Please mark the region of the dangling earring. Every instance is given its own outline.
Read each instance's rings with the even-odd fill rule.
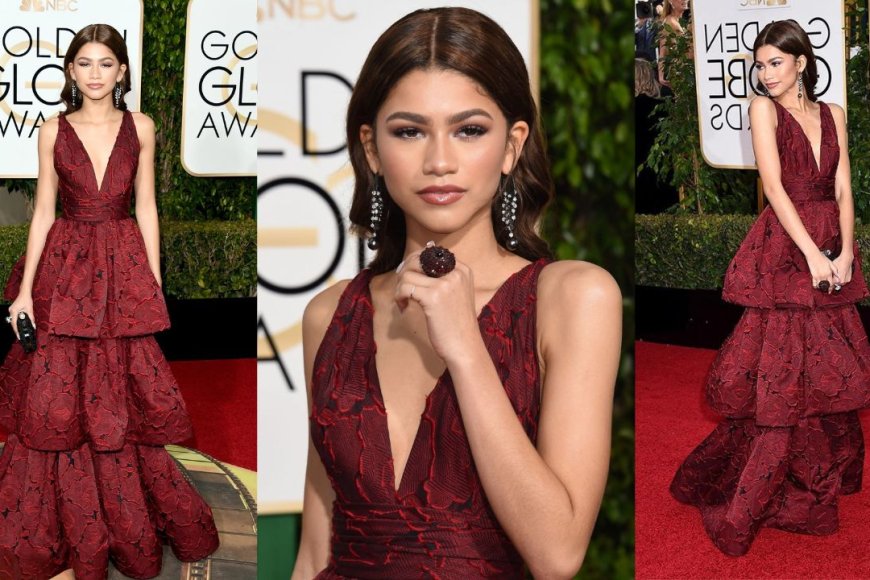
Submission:
[[[513,252],[517,250],[519,243],[515,236],[515,227],[518,197],[513,177],[509,175],[506,181],[505,187],[502,193],[501,212],[501,220],[507,232],[507,239],[506,243],[507,249]]]
[[[371,192],[370,209],[370,224],[371,236],[367,242],[368,248],[373,251],[378,249],[380,244],[377,238],[377,235],[380,228],[383,215],[383,200],[379,188],[379,178],[377,174],[374,174],[374,185]]]
[[[116,82],[113,95],[114,97],[114,104],[115,108],[119,108],[122,94],[122,88],[120,82]]]
[[[71,89],[71,103],[73,107],[77,106],[78,94],[78,90],[77,83],[73,79]]]
[[[803,96],[804,86],[803,82],[802,73],[799,73],[798,80],[798,97],[800,100]]]

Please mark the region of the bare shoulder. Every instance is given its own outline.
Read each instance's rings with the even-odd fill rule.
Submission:
[[[59,128],[59,117],[55,116],[45,121],[39,126],[38,139],[40,145],[53,145],[57,136]]]
[[[760,95],[753,98],[749,106],[750,129],[755,131],[760,128],[776,128],[777,124],[777,115],[774,103],[772,99],[764,95]]]
[[[143,131],[150,131],[152,134],[155,130],[155,125],[153,121],[147,114],[140,112],[131,112],[132,117],[137,129],[140,133]]]
[[[757,95],[750,101],[749,108],[750,116],[775,116],[775,106],[773,101],[770,97],[763,95]]]
[[[543,304],[558,304],[560,312],[564,307],[570,310],[585,310],[591,308],[621,307],[622,298],[620,288],[609,272],[602,268],[589,262],[571,260],[555,261],[545,266],[541,272],[538,282],[539,301]]]
[[[323,290],[313,297],[304,310],[303,319],[303,339],[307,341],[314,340],[319,344],[338,305],[341,296],[350,282],[349,278],[338,282]]]
[[[831,112],[833,118],[837,127],[845,127],[847,123],[847,119],[846,114],[843,108],[839,105],[835,103],[826,103]]]
[[[139,141],[143,144],[155,142],[155,126],[153,121],[147,114],[140,112],[132,112],[131,114]]]

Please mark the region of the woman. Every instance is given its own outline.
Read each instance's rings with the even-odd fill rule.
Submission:
[[[211,511],[186,480],[162,446],[190,438],[191,428],[179,390],[152,334],[170,326],[161,289],[158,228],[154,186],[154,124],[145,114],[128,112],[123,96],[130,90],[129,61],[122,36],[111,26],[96,23],[80,30],[71,41],[64,63],[66,82],[61,94],[67,111],[41,125],[38,142],[39,170],[34,211],[25,256],[17,263],[6,289],[11,321],[17,336],[19,319],[28,316],[36,328],[37,350],[29,354],[15,343],[0,371],[0,423],[10,435],[0,458],[0,578],[45,579],[66,570],[80,580],[107,578],[109,558],[125,576],[150,578],[160,574],[164,537],[180,560],[199,561],[217,548],[218,539]],[[129,216],[130,196],[135,188],[136,221]],[[63,210],[61,217],[54,219],[58,192]]]
[[[612,398],[620,345],[620,294],[612,278],[600,268],[583,262],[553,262],[534,228],[552,189],[539,122],[523,59],[504,31],[486,16],[464,8],[442,8],[413,12],[396,22],[376,41],[360,73],[347,113],[348,144],[356,181],[350,220],[377,252],[369,268],[350,281],[342,281],[313,298],[303,317],[303,340],[311,410],[311,441],[305,488],[302,540],[293,578],[523,578],[523,561],[537,577],[569,578],[580,568],[601,500],[608,468]],[[455,268],[437,279],[426,274],[430,256],[420,254],[431,240],[455,255]]]
[[[671,47],[669,45],[675,41],[674,37],[684,34],[685,30],[682,25],[681,20],[688,9],[689,4],[688,0],[664,0],[661,16],[661,28],[659,36],[659,50],[657,63],[658,71],[658,82],[664,87],[670,89],[670,83],[667,77],[665,68],[666,64],[665,60]]]
[[[761,93],[750,105],[753,148],[768,204],[743,242],[726,273],[723,298],[748,308],[715,359],[706,384],[708,402],[727,419],[686,459],[670,486],[676,499],[700,507],[706,530],[718,548],[730,555],[745,554],[761,526],[809,534],[831,534],[838,528],[837,497],[860,490],[864,443],[856,410],[870,404],[870,348],[854,304],[868,295],[854,238],[854,216],[844,111],[840,106],[815,101],[816,63],[808,36],[793,20],[769,23],[755,41],[753,54]]]

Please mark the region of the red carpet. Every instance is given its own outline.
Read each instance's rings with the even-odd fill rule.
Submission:
[[[175,361],[169,363],[179,384],[190,415],[195,435],[193,439],[182,443],[188,447],[193,447],[221,461],[256,471],[256,359],[232,359],[204,361]],[[0,441],[5,440],[5,435],[0,431]]]
[[[203,361],[174,361],[169,364],[180,386],[193,424],[194,438],[184,444],[202,451],[221,461],[256,471],[256,359],[230,359]]]
[[[864,491],[840,499],[840,530],[832,536],[813,536],[793,534],[767,528],[761,530],[747,555],[739,558],[726,556],[717,550],[704,532],[699,512],[696,508],[679,503],[670,496],[668,486],[677,468],[693,448],[712,431],[719,419],[704,405],[702,389],[707,370],[716,351],[638,342],[636,348],[636,574],[637,580],[675,578],[770,578],[787,579],[810,578],[865,579],[870,577],[870,479],[870,449],[865,459]],[[870,433],[870,413],[864,412],[861,417],[866,439]]]

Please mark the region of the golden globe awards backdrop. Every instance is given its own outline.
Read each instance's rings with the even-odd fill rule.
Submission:
[[[190,0],[188,6],[185,54],[181,162],[186,171],[193,175],[228,176],[256,175],[257,167],[255,135],[257,131],[257,32],[256,13],[250,0],[222,0],[219,4],[212,0]]]
[[[444,0],[407,1],[373,0],[286,1],[259,0],[257,14],[260,38],[259,67],[272,72],[261,81],[259,97],[258,168],[258,449],[258,504],[261,514],[301,510],[308,438],[306,398],[301,345],[301,320],[304,307],[314,295],[340,279],[354,277],[370,257],[364,243],[347,234],[352,178],[344,134],[346,107],[356,77],[373,42],[393,22],[414,9],[441,6]],[[468,0],[454,3],[487,13],[504,27],[520,49],[534,74],[539,8],[534,0]]]
[[[748,110],[751,99],[757,94],[757,75],[753,65],[752,48],[756,37],[764,26],[775,20],[794,19],[807,31],[816,57],[819,77],[815,93],[820,100],[846,106],[845,45],[845,23],[844,4],[842,0],[693,0],[692,5],[693,32],[700,133],[703,155],[708,164],[718,167],[755,168],[749,129]]]
[[[78,30],[92,23],[109,23],[125,37],[128,50],[132,87],[125,100],[132,110],[139,110],[140,99],[143,26],[143,0],[1,0],[0,5],[0,177],[19,178],[35,178],[38,173],[37,134],[42,123],[63,109],[59,95],[64,84],[63,61],[69,44]]]

